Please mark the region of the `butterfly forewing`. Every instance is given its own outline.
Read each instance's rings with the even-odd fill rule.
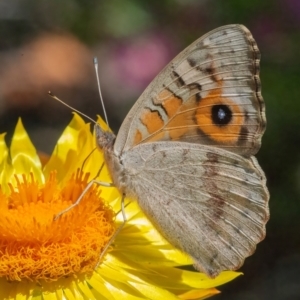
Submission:
[[[265,117],[263,101],[260,91],[259,70],[259,51],[250,32],[243,25],[229,25],[217,29],[200,38],[181,53],[161,72],[147,88],[129,113],[121,128],[121,133],[116,140],[115,147],[116,152],[120,153],[142,143],[166,140],[178,140],[220,147],[247,156],[256,153],[259,148],[261,137],[265,127]]]

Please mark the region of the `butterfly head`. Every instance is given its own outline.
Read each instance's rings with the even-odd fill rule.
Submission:
[[[112,132],[102,129],[99,124],[96,124],[95,126],[96,142],[97,146],[102,150],[109,150],[113,148],[113,145],[116,137]]]

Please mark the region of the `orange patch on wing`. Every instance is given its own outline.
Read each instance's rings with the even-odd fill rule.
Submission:
[[[195,128],[195,121],[193,117],[195,113],[196,103],[196,98],[192,97],[185,103],[181,106],[180,110],[177,114],[177,115],[173,117],[167,125],[166,127],[168,131],[170,139],[174,140],[178,140],[183,136],[186,134],[192,135],[196,135]]]
[[[165,124],[158,113],[159,112],[147,110],[143,115],[140,121],[146,126],[149,133],[150,134],[154,133],[154,135],[145,138],[144,142],[151,142],[169,139],[174,140],[179,140],[183,135],[187,134],[196,135],[196,125],[194,117],[195,111],[197,109],[196,102],[196,97],[192,97],[184,103],[182,103],[183,101],[167,90],[163,90],[159,95],[160,102],[156,101],[156,103],[161,103],[161,104],[165,110],[168,117],[168,122]]]
[[[168,99],[169,98],[175,97],[174,96],[174,94],[168,90],[166,89],[163,90],[158,94],[156,98],[157,98],[155,102],[155,104],[159,104]]]
[[[157,99],[155,102],[155,104],[161,104],[165,110],[169,118],[176,114],[176,113],[182,104],[182,99],[181,99],[168,90],[166,89],[164,89],[158,94]]]
[[[138,129],[135,134],[134,141],[133,145],[136,145],[140,143],[142,139],[142,134]]]
[[[146,139],[147,142],[151,142],[160,141],[166,140],[165,137],[165,132],[163,131],[161,131],[156,134]]]
[[[157,103],[161,104],[165,111],[169,119],[169,121],[166,125],[164,129],[172,140],[178,139],[188,131],[188,128],[185,126],[188,119],[185,113],[179,114],[183,107],[183,100],[178,97],[168,90],[165,89],[159,93],[157,99],[158,99]]]
[[[157,111],[153,111],[148,110],[142,115],[141,119],[141,122],[145,125],[149,134],[151,134],[157,131],[163,127],[164,123],[162,119]]]
[[[169,118],[170,118],[176,114],[176,113],[179,109],[182,104],[182,100],[179,98],[174,96],[171,98],[166,99],[168,100],[163,101],[162,105],[166,112]]]
[[[191,127],[188,126],[186,121],[187,117],[186,118],[187,113],[179,115],[174,119],[173,119],[167,127],[169,135],[171,140],[177,140],[188,132],[190,131]]]
[[[202,132],[208,136],[211,140],[225,144],[232,144],[237,142],[241,128],[244,123],[244,116],[241,110],[237,104],[230,99],[221,97],[222,88],[217,88],[209,93],[206,97],[200,100],[198,108],[196,112],[196,116],[197,123]],[[212,116],[212,107],[215,105],[225,105],[229,107],[232,113],[232,118],[230,122],[226,125],[218,125],[213,123]]]

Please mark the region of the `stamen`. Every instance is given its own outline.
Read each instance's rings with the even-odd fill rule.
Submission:
[[[92,272],[99,259],[102,250],[115,232],[115,215],[113,211],[99,196],[101,191],[96,185],[88,191],[79,205],[56,221],[53,221],[53,216],[60,211],[75,202],[88,182],[89,174],[78,171],[71,178],[61,189],[57,184],[55,172],[52,172],[44,185],[38,183],[32,174],[28,177],[14,175],[17,183],[16,189],[9,183],[10,195],[5,195],[0,189],[0,254],[1,258],[0,267],[0,277],[5,277],[11,281],[19,281],[25,278],[32,281],[42,279],[48,281],[54,281],[65,276]]]

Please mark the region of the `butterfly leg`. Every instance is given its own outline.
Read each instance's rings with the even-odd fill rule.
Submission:
[[[114,187],[114,185],[113,183],[109,183],[96,180],[91,180],[85,188],[81,194],[76,201],[71,205],[54,216],[54,221],[55,221],[59,218],[64,214],[66,213],[75,207],[79,204],[86,193],[91,187],[94,183],[95,183],[102,186],[109,187]]]
[[[124,226],[127,220],[126,214],[125,211],[125,207],[124,202],[125,198],[125,194],[122,195],[121,204],[121,210],[123,218],[123,222],[116,230],[108,242],[103,249],[99,257],[99,259],[95,267],[95,269],[97,269],[101,261],[107,250],[112,243],[116,237],[120,232]]]

